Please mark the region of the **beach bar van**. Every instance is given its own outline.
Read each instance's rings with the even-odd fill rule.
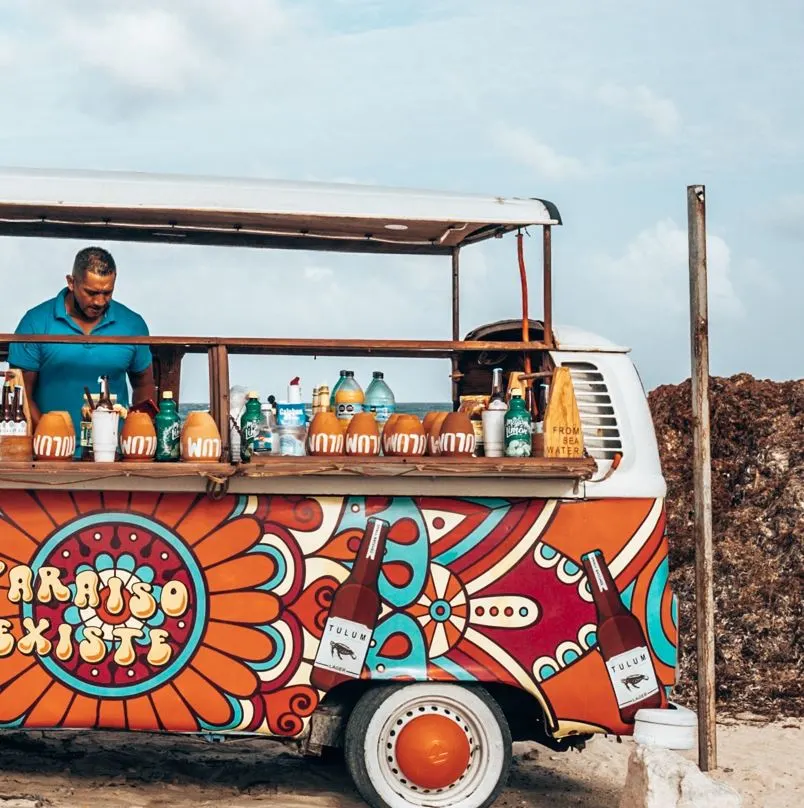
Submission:
[[[647,399],[627,349],[552,321],[552,237],[561,220],[556,206],[546,201],[307,183],[94,172],[0,170],[0,236],[71,239],[90,244],[120,241],[251,249],[332,251],[369,254],[380,268],[385,255],[442,256],[452,289],[451,340],[231,338],[224,335],[125,337],[12,333],[19,313],[5,301],[2,351],[15,342],[150,345],[159,397],[179,400],[183,357],[205,353],[209,364],[209,415],[217,434],[213,457],[164,462],[86,462],[42,457],[27,407],[21,435],[0,438],[0,728],[116,730],[262,736],[293,742],[311,756],[340,748],[360,794],[373,806],[487,806],[504,786],[513,740],[534,739],[557,751],[583,747],[594,734],[632,735],[638,710],[669,710],[676,669],[677,610],[669,584],[664,483]],[[231,463],[229,357],[240,354],[447,359],[458,440],[430,431],[408,419],[409,440],[386,442],[386,452],[275,455]],[[510,241],[510,266],[495,266],[496,281],[522,285],[522,312],[464,333],[459,322],[460,256],[488,238]],[[494,368],[502,369],[508,396],[522,395],[534,423],[529,451],[519,456],[485,456],[465,430],[466,404],[490,394]],[[544,305],[540,318],[529,317],[523,233],[537,231]]]

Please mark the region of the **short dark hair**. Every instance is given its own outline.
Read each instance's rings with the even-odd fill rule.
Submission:
[[[74,262],[72,273],[74,278],[83,279],[88,272],[101,276],[106,276],[116,274],[116,265],[113,257],[107,250],[97,247],[88,247],[79,251],[76,255]]]

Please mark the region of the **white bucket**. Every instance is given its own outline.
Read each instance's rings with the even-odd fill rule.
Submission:
[[[695,713],[682,706],[671,703],[668,709],[641,709],[636,713],[635,720],[634,740],[642,745],[655,746],[675,750],[687,750],[695,747],[697,732],[697,717]]]

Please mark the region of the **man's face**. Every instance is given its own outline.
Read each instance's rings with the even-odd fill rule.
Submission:
[[[71,275],[67,275],[67,285],[69,290],[73,295],[76,309],[89,320],[97,320],[102,317],[109,305],[113,294],[116,276],[115,274],[100,276],[88,270],[82,278],[75,278]]]

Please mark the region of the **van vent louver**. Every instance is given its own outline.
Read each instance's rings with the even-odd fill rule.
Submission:
[[[612,401],[602,373],[597,366],[589,362],[566,362],[562,364],[570,370],[582,425],[585,445],[590,455],[599,460],[612,460],[617,452],[622,452],[622,442]]]

